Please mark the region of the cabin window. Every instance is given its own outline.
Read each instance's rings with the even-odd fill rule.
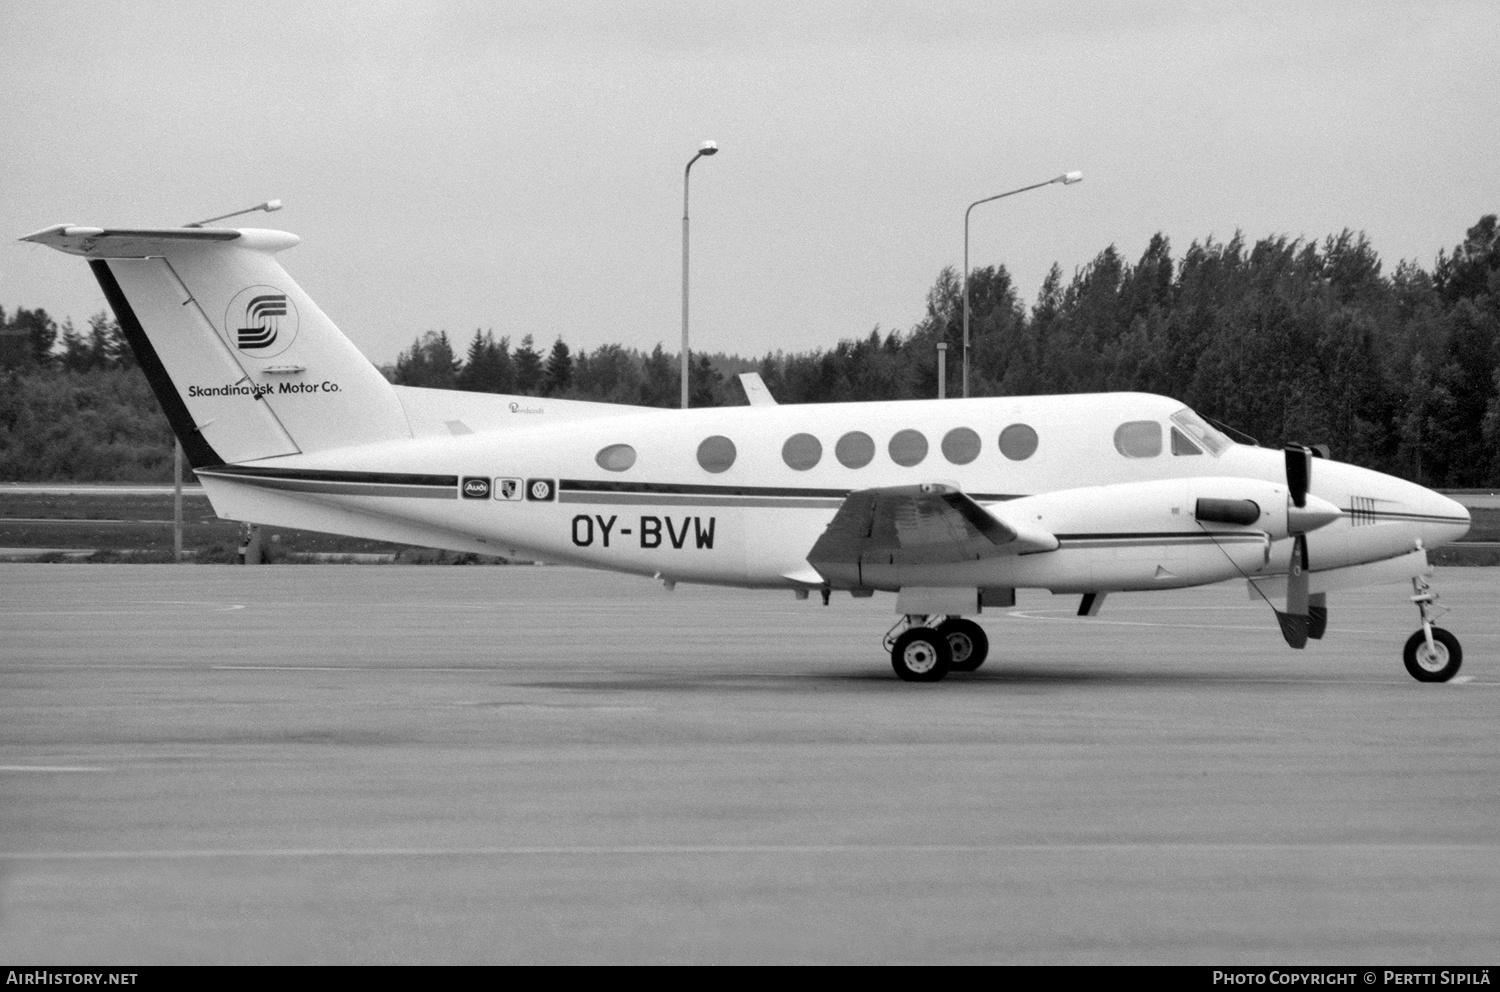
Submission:
[[[1011,424],[1000,433],[998,443],[1002,454],[1009,459],[1016,461],[1026,460],[1034,454],[1038,446],[1038,436],[1035,430],[1027,424]]]
[[[601,449],[596,456],[596,463],[602,468],[609,471],[620,472],[627,470],[633,466],[637,457],[635,449],[627,444],[614,444]]]
[[[1202,450],[1193,443],[1184,433],[1174,426],[1170,430],[1172,455],[1202,455]]]
[[[1122,455],[1132,458],[1144,458],[1155,457],[1161,454],[1163,444],[1161,424],[1155,421],[1134,421],[1121,424],[1114,433],[1114,445]]]
[[[924,435],[914,429],[904,429],[894,434],[889,443],[888,448],[891,459],[899,465],[906,467],[915,466],[924,460],[928,452],[928,442]]]
[[[875,453],[875,445],[873,440],[867,433],[854,431],[843,435],[836,444],[835,454],[839,462],[846,467],[853,469],[863,468],[871,462]]]
[[[737,453],[734,443],[726,437],[717,435],[708,437],[700,443],[697,452],[697,460],[702,468],[713,473],[721,473],[733,466]]]
[[[787,439],[783,446],[782,455],[784,462],[794,470],[803,471],[810,469],[818,464],[822,455],[821,443],[815,436],[805,433],[798,433]]]
[[[949,431],[944,437],[941,443],[942,454],[952,463],[962,465],[972,463],[981,452],[981,440],[976,431],[966,427],[960,427]]]

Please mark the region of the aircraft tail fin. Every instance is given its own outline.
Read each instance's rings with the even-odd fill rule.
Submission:
[[[22,238],[87,259],[194,468],[351,446],[412,436],[396,391],[280,266],[275,253],[299,243],[295,235],[271,230],[198,228],[127,230],[58,225]]]

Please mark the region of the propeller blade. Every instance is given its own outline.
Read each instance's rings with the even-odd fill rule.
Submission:
[[[1294,506],[1300,509],[1304,507],[1308,490],[1310,486],[1311,464],[1313,453],[1309,448],[1298,445],[1287,445],[1284,450],[1285,458],[1285,471],[1290,497]]]
[[[1275,611],[1284,638],[1289,646],[1295,649],[1300,649],[1304,648],[1309,635],[1309,616],[1297,616],[1279,611]]]
[[[1328,611],[1326,603],[1326,593],[1317,593],[1310,596],[1308,637],[1312,639],[1321,639],[1326,631],[1328,619]]]
[[[1307,540],[1305,535],[1297,535],[1295,539],[1287,577],[1287,607],[1285,612],[1276,611],[1283,635],[1289,646],[1295,649],[1303,649],[1311,632]],[[1324,614],[1326,625],[1326,608]]]

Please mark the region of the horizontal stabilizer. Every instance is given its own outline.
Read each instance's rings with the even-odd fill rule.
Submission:
[[[19,239],[45,245],[70,254],[93,258],[139,258],[160,256],[194,246],[238,242],[237,247],[247,247],[265,251],[277,251],[297,245],[301,239],[287,232],[254,229],[200,228],[114,229],[63,224],[52,226]]]

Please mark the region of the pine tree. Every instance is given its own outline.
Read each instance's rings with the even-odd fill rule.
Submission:
[[[574,369],[574,364],[568,347],[560,336],[552,348],[546,364],[543,388],[544,395],[555,396],[560,395],[567,390],[572,381]]]
[[[516,392],[525,395],[536,395],[541,384],[544,370],[542,358],[535,348],[533,336],[528,333],[515,350],[513,360]]]
[[[680,402],[680,376],[676,362],[664,352],[659,342],[642,365],[642,381],[639,400],[639,405],[667,408],[677,407]]]
[[[513,378],[507,338],[496,343],[491,332],[477,330],[470,344],[465,362],[457,377],[457,388],[468,391],[496,393],[509,393],[513,387]]]
[[[719,392],[724,380],[723,375],[716,369],[707,355],[701,355],[690,377],[690,407],[707,407],[721,405]]]

